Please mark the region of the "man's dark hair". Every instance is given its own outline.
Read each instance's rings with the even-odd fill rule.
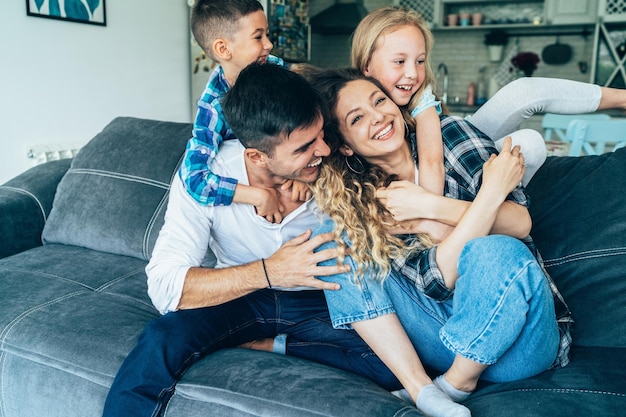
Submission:
[[[271,156],[275,146],[283,139],[288,137],[294,130],[310,127],[322,118],[324,122],[329,119],[325,101],[320,94],[304,77],[278,65],[253,63],[241,71],[233,87],[225,94],[222,105],[225,118],[235,135],[245,147],[257,149]]]
[[[215,59],[212,53],[211,45],[217,39],[222,38],[231,39],[238,29],[238,20],[250,14],[259,10],[263,10],[262,4],[257,0],[197,0],[192,9],[191,18],[191,29],[195,39],[206,54],[213,59]]]

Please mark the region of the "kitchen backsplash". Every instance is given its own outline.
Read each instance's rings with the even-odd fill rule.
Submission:
[[[434,70],[442,62],[448,67],[449,79],[448,97],[450,103],[456,97],[465,104],[469,82],[479,83],[479,70],[484,66],[487,82],[500,66],[511,49],[516,47],[519,52],[534,52],[540,57],[544,48],[557,42],[557,35],[511,37],[503,55],[503,61],[494,63],[489,61],[487,48],[483,42],[486,30],[472,29],[464,30],[435,30],[435,46],[430,60]],[[549,65],[541,61],[533,76],[562,78],[590,82],[591,59],[594,45],[594,37],[592,32],[585,38],[581,35],[559,36],[558,43],[570,45],[573,52],[570,61],[561,65]],[[347,35],[326,36],[313,34],[311,44],[311,62],[316,65],[327,67],[344,67],[350,64],[350,54],[351,38]],[[582,32],[581,28],[571,27],[566,32]],[[525,29],[513,29],[511,33],[520,33]],[[581,67],[586,71],[581,73]]]

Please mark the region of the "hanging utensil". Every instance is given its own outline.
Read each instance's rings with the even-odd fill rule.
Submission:
[[[558,35],[555,44],[552,44],[545,47],[542,52],[542,58],[545,63],[551,65],[561,65],[565,64],[569,62],[572,56],[572,49],[570,45],[566,44],[561,44]]]

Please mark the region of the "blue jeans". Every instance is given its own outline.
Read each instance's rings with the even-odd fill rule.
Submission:
[[[459,276],[452,299],[442,302],[435,301],[416,289],[411,281],[394,272],[382,283],[361,278],[356,286],[350,273],[321,278],[342,285],[341,290],[325,292],[333,325],[338,328],[350,327],[350,323],[395,313],[405,329],[423,363],[428,367],[443,373],[451,366],[456,354],[489,366],[481,377],[486,381],[503,382],[527,378],[550,368],[556,357],[559,344],[559,334],[552,295],[547,281],[535,258],[522,242],[510,237],[493,235],[472,240],[464,248],[458,262]],[[357,267],[349,256],[346,260],[355,271]],[[328,231],[328,223],[322,228],[318,232]]]
[[[398,389],[399,383],[388,369],[354,331],[336,330],[331,325],[323,291],[286,291],[262,290],[219,306],[171,312],[148,323],[137,343],[120,368],[108,395],[103,415],[112,417],[127,416],[160,416],[174,391],[176,383],[188,368],[208,354],[220,349],[232,347],[257,339],[274,337],[278,334],[287,334],[287,354],[304,358],[360,374],[389,389]]]

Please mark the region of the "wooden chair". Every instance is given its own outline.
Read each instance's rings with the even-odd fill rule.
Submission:
[[[566,140],[571,142],[569,156],[579,156],[583,154],[592,155],[598,155],[604,153],[606,149],[606,145],[612,145],[611,152],[626,146],[626,118],[621,119],[601,120],[574,120],[570,122],[566,132]]]
[[[609,115],[601,113],[583,114],[559,114],[547,113],[543,116],[542,123],[542,127],[544,130],[544,141],[550,141],[554,132],[561,141],[567,141],[566,135],[566,131],[570,122],[573,120],[610,120],[611,118]]]

